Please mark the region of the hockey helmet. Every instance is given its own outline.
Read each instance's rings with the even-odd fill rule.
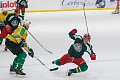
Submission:
[[[17,10],[16,8],[14,12],[16,13],[20,13],[20,9],[17,8]]]
[[[27,20],[23,20],[23,25],[25,26],[29,26],[30,24],[31,23]]]
[[[24,27],[28,29],[31,23],[32,22],[30,22],[27,20],[23,20],[23,22],[22,23]]]
[[[91,35],[87,34],[84,34],[83,38],[91,39]]]

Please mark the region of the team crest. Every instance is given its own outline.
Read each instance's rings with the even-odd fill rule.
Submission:
[[[25,1],[21,1],[20,4],[26,6],[26,5]]]
[[[73,46],[75,50],[75,51],[80,52],[82,49],[82,44],[78,43],[75,43]]]
[[[17,26],[18,25],[18,21],[16,20],[14,20],[10,23],[14,26]]]

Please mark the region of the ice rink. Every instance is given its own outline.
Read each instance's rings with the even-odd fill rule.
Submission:
[[[52,72],[51,72],[36,59],[29,56],[27,56],[25,64],[23,67],[25,74],[26,72],[26,77],[15,77],[15,74],[9,74],[9,69],[12,62],[15,56],[9,51],[5,52],[3,50],[5,45],[3,41],[3,43],[0,47],[0,80],[119,80],[120,78],[120,41],[120,14],[112,14],[110,13],[114,10],[98,10],[92,11],[94,10],[89,10],[84,12],[86,12],[87,21],[89,32],[92,38],[90,43],[93,45],[94,52],[96,53],[97,59],[98,60],[92,61],[89,56],[87,52],[83,57],[86,61],[89,67],[87,71],[82,73],[78,73],[68,77],[66,74],[67,69],[71,69],[77,67],[75,64],[70,63],[59,67],[59,70]],[[68,37],[68,32],[75,28],[79,29],[77,34],[83,35],[88,32],[87,31],[85,20],[84,13],[83,11],[76,11],[74,12],[50,12],[30,13],[26,13],[26,19],[28,19],[32,23],[29,29],[29,30],[34,36],[43,46],[46,49],[54,53],[52,54],[51,54],[45,51],[35,40],[29,33],[27,38],[28,44],[34,50],[35,54],[35,56],[41,60],[45,65],[51,69],[57,67],[56,65],[51,64],[52,60],[54,60],[60,58],[63,54],[67,53],[68,50],[70,46],[74,41]]]

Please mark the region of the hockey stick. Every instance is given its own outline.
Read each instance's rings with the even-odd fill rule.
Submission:
[[[58,67],[50,69],[39,59],[35,56],[33,57],[35,58],[44,66],[50,71],[53,71],[58,70]],[[24,47],[23,47],[28,53],[32,53]]]
[[[35,58],[44,66],[50,71],[53,71],[58,70],[58,67],[50,69],[44,64],[41,60],[34,56],[34,58]]]
[[[89,33],[87,21],[85,11],[85,2],[83,2],[83,7],[85,20],[87,31],[88,36],[89,34]],[[89,51],[88,54],[90,54]],[[89,42],[90,44],[90,39]],[[92,47],[91,45],[90,47]],[[87,0],[85,0],[85,1],[86,1]]]
[[[85,2],[83,2],[83,7],[85,20],[87,31],[88,35],[89,33],[87,22],[85,11]]]
[[[89,33],[87,21],[85,10],[85,2],[83,2],[83,7],[85,20],[87,30],[87,34],[90,35]],[[90,43],[90,40],[89,41]]]
[[[40,43],[28,30],[28,32],[38,43],[44,50],[52,54],[54,54],[52,52],[45,49],[41,43],[40,45]]]

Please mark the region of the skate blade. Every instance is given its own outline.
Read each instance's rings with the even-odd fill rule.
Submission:
[[[118,13],[112,12],[112,14],[119,14],[119,11]]]
[[[15,78],[16,77],[23,77],[23,78],[27,76],[24,75],[16,74]]]
[[[9,74],[16,74],[16,72],[14,72],[10,71]]]
[[[69,70],[66,71],[66,76],[68,76],[68,74]]]

